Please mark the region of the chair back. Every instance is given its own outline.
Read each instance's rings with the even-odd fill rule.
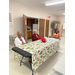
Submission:
[[[15,44],[14,42],[14,47],[16,47]]]

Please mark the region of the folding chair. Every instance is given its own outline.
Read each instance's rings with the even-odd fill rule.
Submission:
[[[16,55],[21,62],[22,56],[23,55],[18,54],[20,53],[14,52],[14,60],[15,60]],[[14,46],[15,48],[15,44],[14,42]],[[28,43],[27,41],[26,43]]]
[[[22,57],[19,53],[14,52],[14,61],[16,56],[17,56],[20,61]],[[15,44],[14,42],[14,46],[15,48]]]
[[[29,60],[32,58],[32,54],[19,48],[17,47],[13,47],[12,50],[21,55],[22,55],[22,57],[20,61],[20,67],[22,63],[27,66],[31,71],[32,69],[32,75],[34,75],[33,69],[32,68],[32,64],[31,66],[32,62]],[[25,58],[27,58],[29,63],[28,65],[26,62],[23,62],[24,57]]]

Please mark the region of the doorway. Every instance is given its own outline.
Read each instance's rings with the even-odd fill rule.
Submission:
[[[37,35],[38,33],[41,38],[45,37],[44,36],[44,32],[45,26],[44,28],[45,24],[45,19],[41,19],[37,18],[28,17],[23,14],[23,19],[24,31],[24,37],[26,42],[30,39],[32,38],[33,30],[36,29],[37,31]]]
[[[38,19],[37,18],[33,18],[27,17],[27,39],[31,39],[32,38],[33,30],[36,29],[38,34]]]
[[[45,19],[39,19],[39,35],[42,39],[44,36],[44,29],[45,23]]]
[[[46,20],[46,28],[45,33],[45,37],[48,37],[49,31],[49,20]]]

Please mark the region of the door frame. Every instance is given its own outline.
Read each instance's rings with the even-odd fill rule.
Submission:
[[[45,25],[46,21],[44,24],[44,38],[45,36]],[[43,19],[45,20],[45,18],[38,18],[38,20]],[[39,20],[38,22],[40,23]],[[39,25],[40,25],[40,24],[39,23]],[[39,30],[40,30],[40,29],[39,28]]]
[[[44,30],[44,37],[45,37],[46,25],[46,20],[49,20],[49,27],[48,36],[49,38],[50,31],[51,19],[39,18],[38,17],[36,18],[37,17],[25,16],[28,18],[38,19],[38,35],[39,33],[39,20],[41,19],[45,19]],[[24,14],[23,13],[23,15],[24,15]]]
[[[29,18],[37,19],[39,18],[28,16],[26,17]]]
[[[38,19],[38,30],[39,28],[39,19],[45,19],[44,31],[44,37],[45,37],[46,25],[46,20],[49,20],[49,25],[48,37],[52,35],[49,35],[50,33],[50,31],[51,19],[39,18]],[[38,33],[39,35],[39,32]]]
[[[27,18],[38,19],[38,35],[39,33],[39,18],[38,18],[27,16]],[[32,33],[33,35],[33,30]]]
[[[48,20],[49,22],[48,34],[48,38],[49,36],[49,32],[50,24],[50,20],[48,19],[46,19],[45,22],[45,38],[46,36],[46,21]]]
[[[24,31],[23,29],[24,33],[24,38],[27,43],[27,29],[25,32],[25,27],[27,27],[27,16],[23,14],[23,27]],[[26,23],[25,25],[25,21],[26,19]]]

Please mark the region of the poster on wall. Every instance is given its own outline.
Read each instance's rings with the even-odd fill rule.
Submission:
[[[10,14],[9,12],[9,22],[12,22],[11,12]]]
[[[12,17],[10,12],[9,15],[9,26],[12,27]]]

